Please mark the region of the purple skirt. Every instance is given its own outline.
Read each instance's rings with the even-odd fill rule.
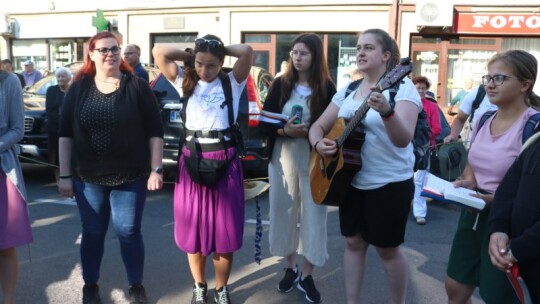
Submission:
[[[209,187],[192,182],[184,164],[183,156],[179,158],[178,178],[175,185],[174,200],[175,239],[178,247],[187,253],[200,253],[206,257],[213,252],[220,253],[231,253],[241,248],[243,240],[244,218],[244,204],[243,173],[240,159],[236,155],[236,149],[230,147],[227,151],[228,157],[231,161],[229,171],[215,186]],[[205,158],[224,160],[226,155],[224,150],[208,152],[202,152]],[[183,154],[189,157],[189,151],[184,147]]]
[[[4,172],[0,170],[0,249],[12,248],[31,243],[33,239],[30,224],[27,206],[23,198],[15,186],[6,176]]]

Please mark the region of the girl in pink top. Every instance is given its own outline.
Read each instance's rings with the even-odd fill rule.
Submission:
[[[454,185],[478,190],[481,194],[476,195],[486,201],[486,206],[481,212],[475,213],[463,210],[454,239],[448,265],[447,276],[445,284],[449,303],[470,303],[471,296],[477,285],[482,299],[487,303],[517,303],[517,298],[504,272],[500,271],[492,265],[488,252],[489,236],[487,222],[494,193],[508,169],[517,156],[522,145],[522,132],[527,119],[538,111],[531,108],[530,102],[536,102],[538,99],[530,99],[537,73],[537,61],[532,55],[524,51],[514,50],[495,55],[488,63],[488,75],[481,77],[490,102],[498,107],[498,111],[479,128],[478,123],[473,127],[474,132],[469,152],[468,163],[461,180],[454,182]]]

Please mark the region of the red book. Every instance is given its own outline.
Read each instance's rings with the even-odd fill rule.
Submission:
[[[514,263],[510,270],[506,271],[507,276],[517,295],[521,303],[522,304],[533,304],[530,294],[526,285],[522,277],[520,276],[519,271],[518,264]]]

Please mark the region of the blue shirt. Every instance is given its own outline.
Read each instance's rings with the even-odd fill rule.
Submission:
[[[137,66],[136,65],[134,69],[136,76],[137,76],[145,80],[147,81],[145,82],[149,82],[149,75],[147,71],[144,68],[140,62],[139,62]]]
[[[42,77],[42,73],[37,70],[33,70],[31,74],[29,74],[25,71],[22,72],[22,74],[24,78],[26,86],[28,87],[32,86],[35,82],[39,81]]]

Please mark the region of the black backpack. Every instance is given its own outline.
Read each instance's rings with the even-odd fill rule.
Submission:
[[[423,108],[422,110],[418,115],[417,123],[415,128],[415,132],[412,140],[414,156],[415,156],[414,171],[421,170],[426,170],[428,167],[430,156],[430,135],[431,131],[426,113]],[[399,88],[399,82],[397,85],[389,89],[389,94],[390,98],[389,103],[393,109],[395,105],[395,97]],[[350,83],[347,88],[345,95],[345,98],[358,87],[362,80],[362,79]]]

